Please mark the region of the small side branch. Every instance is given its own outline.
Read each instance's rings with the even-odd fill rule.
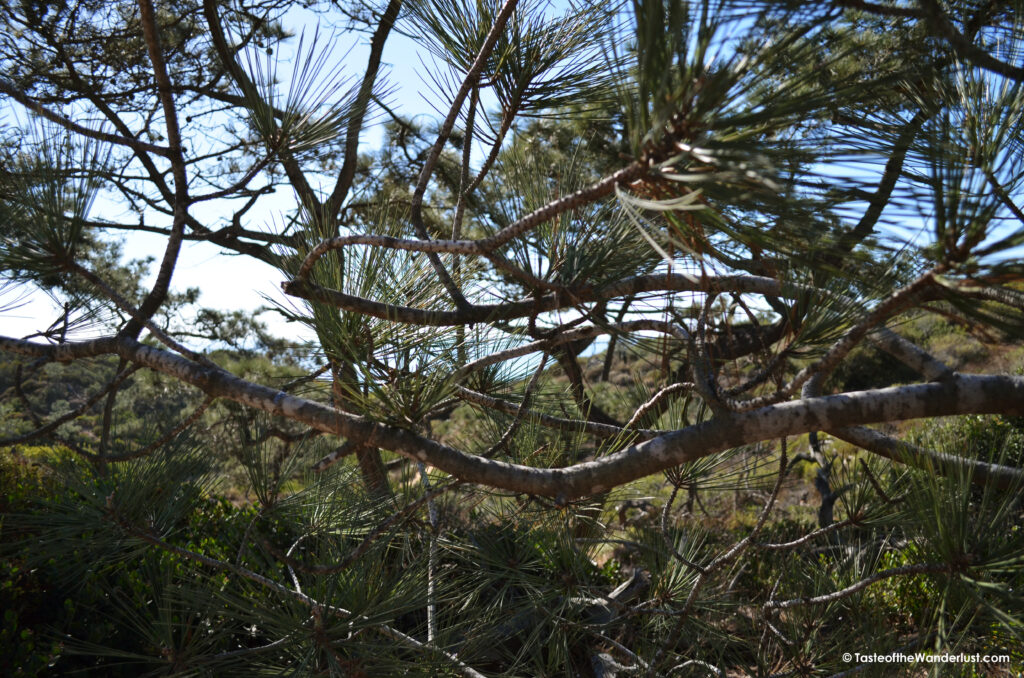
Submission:
[[[170,152],[169,148],[148,143],[132,138],[104,132],[84,127],[59,114],[48,109],[25,94],[11,82],[5,78],[0,78],[0,92],[10,97],[33,112],[50,121],[76,134],[102,142],[130,148],[138,153],[151,153],[162,156],[168,156]]]
[[[930,381],[940,381],[950,378],[953,373],[952,369],[921,348],[887,328],[883,327],[868,336],[868,340],[926,378]]]
[[[135,365],[121,371],[102,389],[88,399],[81,406],[34,430],[23,435],[0,440],[0,447],[22,444],[46,435],[55,430],[60,426],[83,415],[99,402],[106,395],[119,387],[124,381],[142,366]],[[20,383],[18,387],[20,391]]]
[[[526,387],[522,400],[511,422],[504,433],[498,441],[485,452],[482,456],[490,458],[499,452],[507,446],[508,442],[514,435],[528,411],[529,405],[541,374],[542,374],[547,362],[548,356],[545,354]]]
[[[1010,490],[1024,486],[1024,469],[1017,468],[939,452],[912,445],[863,426],[828,429],[829,434],[852,444],[889,459],[914,467],[945,475],[951,475],[967,472],[972,483],[981,486],[992,486],[1004,490]]]
[[[789,542],[779,543],[761,543],[756,545],[757,548],[767,550],[785,550],[797,547],[807,543],[815,539],[820,536],[827,535],[849,526],[857,524],[860,518],[859,516],[853,516],[842,521],[832,523],[825,527],[816,529],[800,538]]]
[[[820,605],[836,601],[854,594],[875,583],[892,577],[915,574],[938,573],[950,573],[954,570],[951,565],[940,563],[927,563],[904,566],[883,570],[838,591],[814,597],[803,597],[780,601],[768,601],[764,606],[765,610],[786,609],[806,605]]]

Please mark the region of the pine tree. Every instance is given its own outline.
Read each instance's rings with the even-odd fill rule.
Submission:
[[[64,306],[62,318],[33,338],[2,337],[6,456],[23,459],[27,444],[52,443],[35,498],[11,489],[3,524],[12,615],[4,619],[11,673],[362,675],[885,675],[922,668],[843,658],[845,653],[956,652],[1014,655],[983,670],[1019,670],[1024,627],[1021,489],[1024,477],[1024,378],[1004,373],[971,374],[927,344],[945,322],[1012,345],[1024,329],[1024,151],[1024,9],[1019,2],[788,3],[769,0],[635,0],[631,3],[431,0],[308,4],[321,26],[298,30],[299,7],[284,1],[6,3],[0,90],[8,110],[0,169],[0,270],[10,289],[43,288]],[[287,349],[245,314],[199,310],[193,322],[180,322],[199,296],[171,288],[183,242],[199,241],[276,266],[292,304],[275,309],[316,339]],[[398,34],[418,41],[440,106],[436,120],[407,119],[388,105],[384,49]],[[110,237],[137,232],[163,236],[145,287],[146,262],[123,262]],[[292,209],[273,224],[252,219],[281,187],[295,195]],[[362,71],[348,79],[334,44],[369,43]],[[225,476],[243,485],[252,502],[239,507],[215,498]],[[67,597],[37,626],[26,620],[47,591]],[[805,470],[815,490],[813,517],[793,506]],[[359,143],[375,118],[385,121],[384,145],[369,153]],[[14,648],[19,623],[48,644]],[[934,664],[928,670],[973,673],[974,664]],[[88,369],[84,391],[57,387]],[[129,219],[100,214],[95,205],[116,205]],[[259,358],[285,353],[288,363],[271,368]]]

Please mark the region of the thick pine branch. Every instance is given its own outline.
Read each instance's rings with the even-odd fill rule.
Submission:
[[[551,497],[563,502],[596,494],[646,476],[729,449],[813,431],[838,429],[866,424],[965,414],[1024,415],[1024,377],[958,374],[945,382],[912,385],[797,400],[739,413],[725,413],[710,420],[653,438],[602,458],[559,469],[541,469],[472,456],[412,432],[345,413],[331,407],[244,380],[213,366],[204,366],[125,337],[46,346],[0,336],[0,348],[23,355],[60,361],[113,354],[195,386],[209,396],[223,398],[327,432],[353,439],[367,446],[377,446],[432,465],[464,481],[519,492]]]

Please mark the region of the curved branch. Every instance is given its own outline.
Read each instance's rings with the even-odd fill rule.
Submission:
[[[809,542],[817,537],[831,533],[852,525],[856,525],[859,520],[859,516],[855,516],[838,522],[834,522],[824,527],[816,529],[796,539],[789,542],[775,543],[759,543],[755,545],[757,548],[767,550],[783,550],[793,548]]]
[[[420,234],[418,240],[376,235],[354,235],[338,237],[322,241],[307,255],[295,277],[296,282],[303,280],[308,276],[313,264],[328,251],[356,244],[374,245],[429,254],[440,253],[486,255],[504,244],[567,211],[611,194],[617,185],[638,178],[644,171],[644,165],[635,162],[625,168],[587,187],[547,204],[488,237],[476,240],[432,240]]]
[[[465,99],[477,84],[489,57],[509,18],[516,9],[519,0],[505,0],[497,14],[495,20],[466,75],[452,103],[448,114],[441,126],[434,144],[430,150],[420,173],[411,199],[410,212],[413,227],[418,237],[424,240],[429,239],[422,217],[422,205],[429,181],[462,108]],[[436,254],[430,253],[428,257],[439,278],[457,305],[461,306],[467,303],[464,297]]]
[[[91,129],[78,124],[67,118],[48,109],[25,94],[11,82],[5,78],[0,77],[0,92],[9,96],[21,105],[42,117],[76,134],[102,142],[130,148],[138,153],[152,153],[167,157],[172,152],[169,148],[145,142],[132,138]]]
[[[793,394],[813,378],[822,379],[831,373],[847,354],[864,339],[867,334],[894,314],[905,309],[919,299],[923,292],[933,285],[938,269],[924,274],[908,285],[898,290],[885,299],[860,321],[854,325],[839,339],[833,343],[823,357],[814,363],[800,370],[790,382],[773,393],[744,401],[729,403],[740,411],[746,411],[776,402]]]
[[[686,392],[694,390],[695,386],[690,382],[677,382],[661,389],[645,403],[638,407],[630,419],[623,428],[627,430],[631,428],[635,425],[649,412],[660,404],[662,400],[670,395],[680,392]]]
[[[881,327],[867,337],[869,341],[896,358],[915,371],[930,381],[940,381],[949,378],[953,373],[952,369],[921,348],[885,327]]]
[[[925,563],[923,564],[909,565],[883,570],[861,580],[850,586],[835,592],[814,597],[804,597],[781,601],[770,601],[764,605],[764,609],[785,609],[805,605],[820,605],[838,600],[858,592],[879,581],[896,576],[915,574],[938,573],[951,573],[954,569],[952,565],[941,563]]]
[[[1007,466],[939,452],[919,447],[891,437],[866,427],[858,426],[825,430],[831,435],[863,449],[906,465],[947,476],[966,473],[972,483],[982,486],[992,486],[1005,491],[1024,486],[1024,470]]]
[[[857,225],[842,236],[836,246],[838,257],[847,256],[852,250],[873,232],[885,208],[890,202],[893,192],[902,173],[905,159],[914,139],[931,114],[921,108],[903,128],[894,143],[891,154],[885,166],[876,191],[868,200],[868,206]]]
[[[397,18],[402,5],[402,0],[390,0],[378,24],[370,43],[370,52],[365,72],[354,103],[354,109],[347,128],[343,156],[344,160],[333,190],[328,200],[328,213],[332,219],[336,216],[349,193],[355,176],[358,154],[359,139],[378,74],[384,46]]]
[[[465,481],[516,492],[546,496],[565,502],[598,493],[675,466],[719,452],[756,442],[820,430],[830,430],[864,424],[953,415],[998,413],[1017,416],[1024,415],[1024,376],[958,374],[946,382],[909,385],[798,400],[738,413],[728,413],[629,447],[602,458],[564,468],[542,469],[476,457],[402,429],[336,410],[332,407],[243,380],[217,367],[196,364],[172,353],[142,344],[128,337],[113,337],[56,345],[45,345],[0,336],[0,349],[64,362],[102,354],[115,354],[195,386],[209,395],[227,399],[331,433],[385,448],[435,467]]]
[[[1010,79],[1020,82],[1024,82],[1024,68],[1003,62],[977,46],[974,42],[956,28],[949,19],[942,7],[936,0],[918,0],[924,11],[925,18],[933,31],[945,39],[959,56],[976,66]]]
[[[726,276],[702,278],[678,273],[670,275],[656,274],[640,276],[609,284],[599,288],[583,286],[564,292],[556,292],[532,299],[493,305],[471,305],[455,311],[423,309],[384,303],[311,284],[302,280],[285,281],[281,288],[289,295],[334,306],[340,309],[395,322],[429,326],[446,326],[481,323],[520,318],[588,303],[649,292],[683,291],[688,292],[731,291],[777,296],[783,296],[788,288],[797,291],[798,287],[789,288],[770,278],[755,276]],[[352,236],[347,239],[369,239],[364,236]]]
[[[99,288],[115,306],[123,311],[142,327],[148,329],[156,339],[173,350],[197,362],[204,363],[209,361],[198,353],[192,351],[176,341],[153,323],[150,319],[143,317],[141,311],[132,306],[129,302],[112,287],[96,274],[82,266],[78,264],[73,264],[71,270]]]
[[[162,261],[152,287],[138,308],[138,314],[133,316],[122,332],[127,336],[137,337],[144,325],[153,315],[165,300],[180,252],[189,205],[188,183],[180,131],[172,89],[160,43],[152,0],[139,0],[140,20],[155,79],[162,108],[169,145],[168,157],[174,179],[173,221]]]

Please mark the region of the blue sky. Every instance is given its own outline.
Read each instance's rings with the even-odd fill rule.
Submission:
[[[224,310],[233,309],[254,310],[267,304],[264,296],[281,301],[288,299],[280,292],[281,272],[250,257],[226,255],[214,245],[185,241],[171,287],[181,290],[192,286],[202,288],[201,305]],[[390,108],[406,116],[435,115],[428,99],[431,81],[425,76],[423,62],[432,63],[428,54],[409,38],[394,32],[387,43],[383,61],[388,81],[393,86],[387,102]],[[21,337],[46,328],[61,314],[59,309],[45,294],[34,292],[17,307],[0,313],[0,334]],[[276,221],[294,208],[294,199],[290,189],[281,186],[272,198],[262,200],[259,207],[250,213],[248,227],[256,229]],[[345,57],[344,75],[356,78],[361,76],[368,54],[368,38],[336,35],[335,58]],[[165,238],[156,234],[130,233],[123,238],[124,255],[127,259],[161,258],[165,245]],[[128,220],[136,220],[122,206],[100,197],[93,208],[93,214],[112,220],[120,216]],[[382,136],[383,115],[373,115],[362,137],[364,151],[379,146]],[[298,31],[305,25],[308,36],[316,26],[316,17],[306,10],[295,9],[286,17],[286,27]],[[191,213],[202,221],[214,225],[225,206],[209,203],[194,206]],[[274,333],[283,336],[294,335],[301,328],[284,323],[276,313],[262,315]],[[18,295],[10,291],[0,297],[0,309],[14,301]],[[290,74],[290,64],[282,64],[281,73]],[[155,224],[167,219],[155,218]]]

